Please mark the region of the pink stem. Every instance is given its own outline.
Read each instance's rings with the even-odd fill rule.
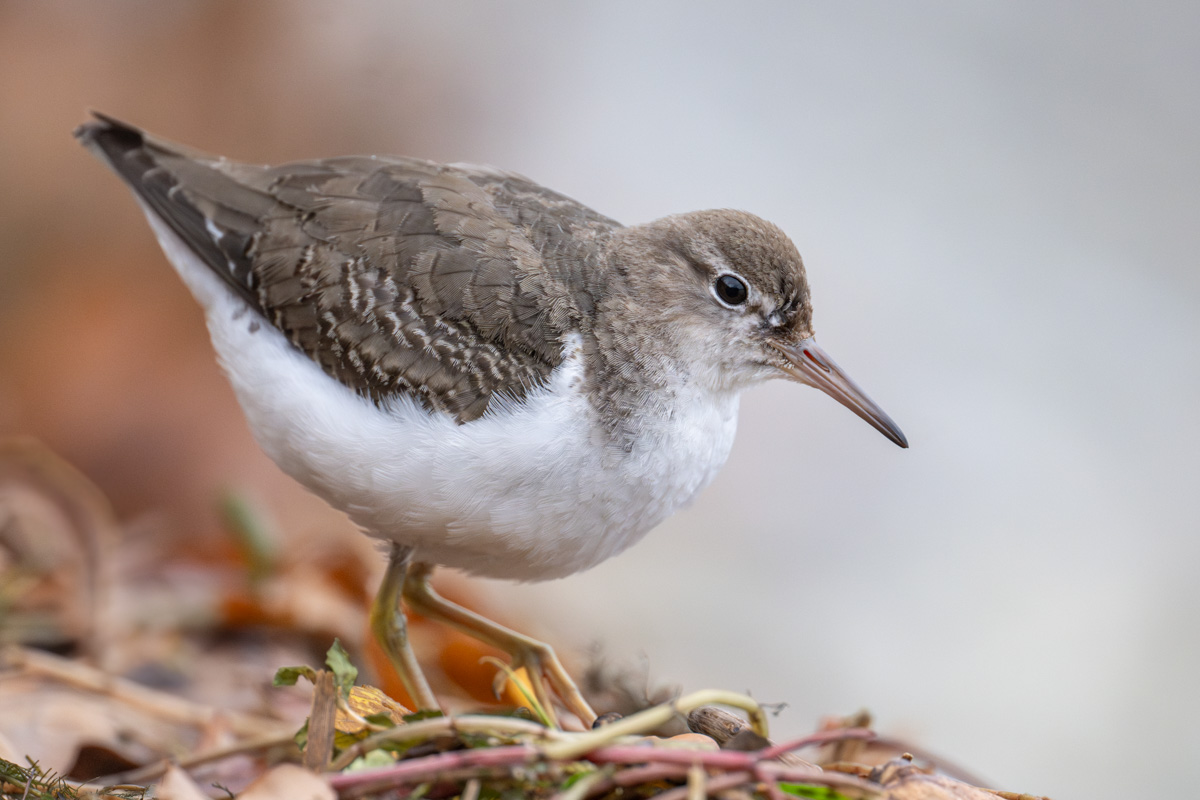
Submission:
[[[329,783],[336,790],[381,782],[391,785],[421,781],[434,778],[448,771],[466,768],[513,766],[524,764],[536,760],[540,755],[535,747],[524,745],[511,745],[441,753],[404,761],[384,767],[337,774],[328,776]]]
[[[783,780],[853,788],[878,794],[878,785],[847,774],[784,765],[769,760],[769,753],[777,755],[792,748],[848,738],[866,738],[861,731],[850,730],[822,734],[758,752],[681,750],[623,745],[600,748],[585,756],[594,763],[643,764],[647,766],[624,771],[602,783],[616,785],[682,777],[682,768],[698,764],[710,770],[734,771],[709,778],[709,785],[729,788],[757,776],[771,788],[776,781]],[[385,767],[327,776],[330,784],[337,791],[368,786],[394,786],[430,780],[458,770],[516,766],[536,761],[541,755],[535,746],[512,745],[441,753],[400,762]],[[738,780],[730,783],[734,776],[741,776]]]
[[[813,734],[767,748],[760,753],[760,757],[764,760],[772,760],[784,753],[808,747],[846,740],[863,740],[870,741],[877,738],[876,734],[871,730],[863,728],[848,728],[838,730],[821,732]]]
[[[664,763],[662,764],[651,764],[640,767],[631,767],[615,773],[610,779],[615,786],[628,786],[657,781],[678,779],[686,776],[687,766],[679,764]]]
[[[846,773],[801,767],[793,767],[765,761],[757,764],[755,772],[762,781],[772,782],[783,781],[814,784],[835,787],[839,786],[853,788],[872,794],[880,794],[883,788],[878,784]]]
[[[751,769],[757,760],[758,753],[735,751],[713,751],[657,748],[641,746],[616,745],[597,749],[582,756],[595,763],[671,763],[688,765],[699,763],[707,767],[718,769]]]

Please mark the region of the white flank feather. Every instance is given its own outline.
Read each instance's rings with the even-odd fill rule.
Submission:
[[[642,434],[629,452],[612,448],[597,427],[595,413],[582,391],[583,367],[579,336],[564,342],[564,360],[544,387],[529,393],[522,401],[495,402],[484,417],[459,426],[448,415],[432,412],[402,397],[381,408],[330,377],[239,297],[150,210],[143,207],[165,253],[204,310],[214,346],[259,445],[287,473],[350,517],[372,535],[415,547],[417,559],[492,577],[528,580],[557,578],[584,570],[626,549],[709,484],[729,453],[736,428],[737,396],[681,387],[669,407],[651,407],[640,427]]]

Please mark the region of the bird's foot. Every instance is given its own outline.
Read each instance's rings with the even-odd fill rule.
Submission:
[[[429,619],[439,621],[476,639],[509,654],[512,658],[512,670],[525,669],[533,695],[532,701],[542,710],[548,724],[559,727],[549,689],[561,700],[564,707],[579,718],[585,727],[590,727],[596,716],[550,646],[499,624],[443,598],[430,585],[431,564],[418,563],[410,566],[403,577],[401,593],[409,608]]]
[[[566,709],[579,718],[586,728],[590,728],[595,719],[596,715],[559,659],[550,645],[518,635],[508,642],[508,650],[512,658],[511,670],[524,669],[533,695],[531,699],[545,715],[549,724],[558,727],[549,690],[553,691]],[[501,688],[509,676],[503,672],[497,676],[497,688]]]

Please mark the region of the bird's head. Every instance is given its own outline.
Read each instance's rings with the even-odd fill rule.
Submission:
[[[810,295],[803,262],[793,243],[778,227],[752,214],[730,210],[707,210],[667,217],[648,224],[624,229],[619,233],[611,262],[628,287],[627,302],[634,303],[647,323],[644,330],[677,343],[670,349],[676,362],[686,364],[689,377],[719,391],[737,391],[767,379],[782,377],[813,386],[837,400],[902,448],[908,442],[896,424],[850,379],[814,339]]]

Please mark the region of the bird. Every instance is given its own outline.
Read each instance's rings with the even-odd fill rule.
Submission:
[[[768,379],[786,378],[824,391],[902,448],[909,444],[900,429],[815,341],[806,268],[794,244],[779,227],[747,212],[727,209],[696,211],[627,226],[514,172],[482,166],[388,156],[349,156],[258,167],[194,151],[97,112],[74,135],[129,186],[172,267],[202,307],[214,349],[258,444],[282,470],[385,544],[389,561],[369,621],[415,704],[440,708],[409,642],[404,607],[510,653],[513,668],[525,667],[538,705],[553,714],[553,699],[587,726],[596,716],[551,647],[447,601],[429,585],[434,566],[451,567],[473,575],[522,581],[554,579],[583,571],[623,551],[696,496],[715,476],[731,452],[741,392]]]

